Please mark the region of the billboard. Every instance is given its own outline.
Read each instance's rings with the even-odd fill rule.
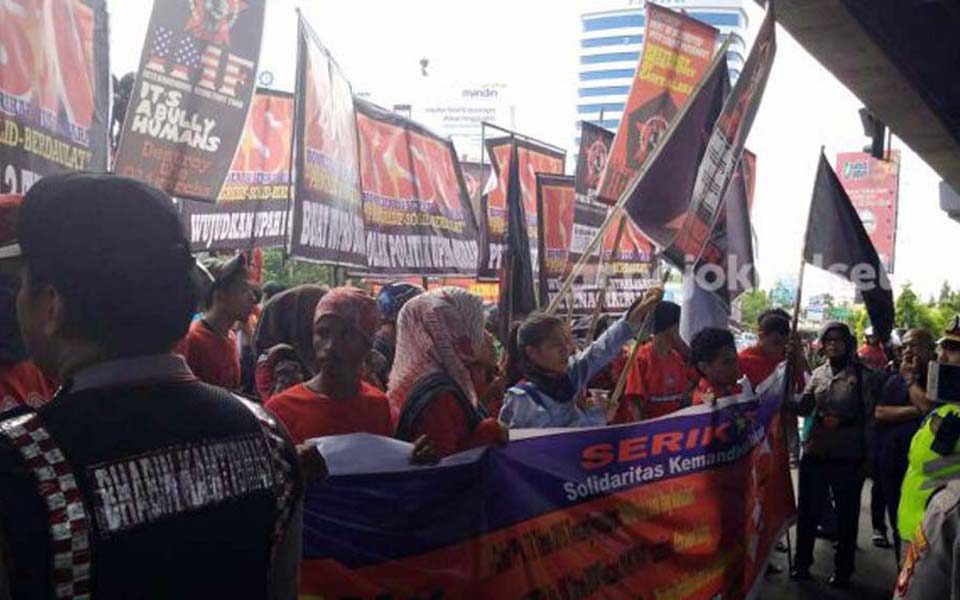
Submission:
[[[900,151],[892,150],[888,160],[873,158],[870,154],[861,152],[837,153],[836,173],[860,218],[868,235],[888,273],[894,273],[900,165]]]
[[[473,161],[480,161],[482,149],[482,123],[487,122],[505,126],[513,126],[508,86],[504,83],[498,82],[481,83],[467,82],[439,87],[427,78],[422,100],[412,105],[412,115],[414,119],[454,142],[458,156]]]

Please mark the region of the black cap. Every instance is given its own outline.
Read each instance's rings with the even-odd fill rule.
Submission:
[[[653,320],[653,329],[655,335],[673,327],[679,325],[681,317],[681,308],[678,304],[668,301],[660,301],[654,309]]]
[[[77,334],[98,343],[118,354],[166,351],[184,334],[196,302],[196,293],[191,277],[193,262],[188,243],[172,201],[168,195],[140,181],[106,174],[70,173],[48,176],[35,184],[26,195],[21,209],[17,230],[31,284],[51,285],[63,296],[70,328]]]

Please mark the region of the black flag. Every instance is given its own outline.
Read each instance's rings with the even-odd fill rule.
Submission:
[[[501,318],[502,333],[506,334],[514,320],[524,317],[537,309],[533,277],[531,252],[524,209],[520,178],[517,145],[512,143],[506,201],[508,213],[506,245],[500,282],[499,307]]]
[[[850,200],[825,156],[821,153],[809,216],[804,253],[804,261],[841,276],[854,283],[865,302],[870,319],[876,333],[884,342],[889,338],[894,319],[894,302],[891,288],[878,255],[867,234],[861,221]]]

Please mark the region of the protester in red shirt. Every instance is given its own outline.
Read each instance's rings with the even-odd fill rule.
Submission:
[[[390,379],[389,392],[392,413],[397,420],[397,437],[409,441],[425,434],[433,443],[437,455],[441,457],[479,446],[506,441],[508,433],[495,419],[486,416],[478,389],[485,380],[488,370],[484,358],[484,312],[481,298],[462,289],[445,287],[421,295],[409,301],[400,312],[397,331],[396,357]]]
[[[239,391],[242,385],[240,355],[237,337],[233,330],[235,324],[248,319],[256,303],[256,297],[250,282],[245,256],[240,254],[226,261],[212,259],[204,264],[214,279],[206,295],[206,311],[202,319],[193,322],[187,335],[176,350],[183,355],[194,374],[202,381],[234,391]]]
[[[730,331],[717,328],[704,328],[693,338],[691,345],[691,361],[700,375],[700,380],[693,395],[693,405],[713,404],[717,399],[737,394],[742,391],[738,383],[741,376],[734,337]]]
[[[771,375],[785,358],[790,344],[790,316],[783,309],[773,309],[764,312],[758,319],[758,343],[740,352],[739,356],[740,370],[749,380],[754,390]],[[799,392],[804,388],[804,375],[809,369],[802,352],[799,351],[799,339],[794,344],[796,349],[792,354],[795,358],[793,373]]]
[[[617,424],[657,418],[679,410],[690,405],[690,392],[697,377],[688,364],[689,349],[680,336],[679,329],[681,306],[664,300],[654,309],[653,318],[654,338],[639,349],[633,369],[629,372],[622,401],[612,422]]]
[[[21,250],[16,237],[14,220],[22,198],[18,195],[0,195],[0,414],[24,406],[36,408],[45,403],[53,396],[55,389],[27,356],[27,352],[22,340],[16,314],[16,299],[19,288],[19,274]]]
[[[272,348],[259,359],[256,368],[255,379],[258,396],[264,403],[274,396],[304,381],[308,372],[301,362],[294,348],[286,344],[278,344]]]
[[[270,398],[265,405],[286,425],[294,442],[300,444],[311,438],[361,432],[387,436],[393,435],[388,400],[382,392],[361,379],[361,374],[366,357],[372,347],[374,335],[379,325],[379,314],[375,300],[360,290],[352,287],[341,287],[330,291],[317,304],[314,323],[314,349],[317,375],[306,382],[295,386]]]
[[[865,339],[864,344],[858,349],[858,355],[862,363],[871,370],[883,370],[890,361],[880,342],[879,338],[875,335],[872,326],[865,329]]]
[[[263,307],[254,339],[254,348],[259,356],[256,378],[258,391],[262,393],[260,398],[263,403],[272,396],[275,385],[272,379],[272,371],[262,368],[267,355],[275,348],[281,345],[291,347],[295,352],[299,363],[303,369],[303,379],[310,379],[315,373],[313,342],[313,326],[317,303],[329,290],[327,286],[311,285],[300,285],[277,294],[267,301]]]

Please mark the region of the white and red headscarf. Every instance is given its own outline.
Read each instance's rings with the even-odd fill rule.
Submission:
[[[390,378],[388,395],[395,420],[412,390],[425,378],[436,373],[444,373],[460,387],[473,406],[477,406],[478,398],[470,376],[469,365],[481,358],[484,342],[484,312],[481,298],[461,288],[443,287],[418,296],[406,303],[400,312],[397,324],[396,356]]]

